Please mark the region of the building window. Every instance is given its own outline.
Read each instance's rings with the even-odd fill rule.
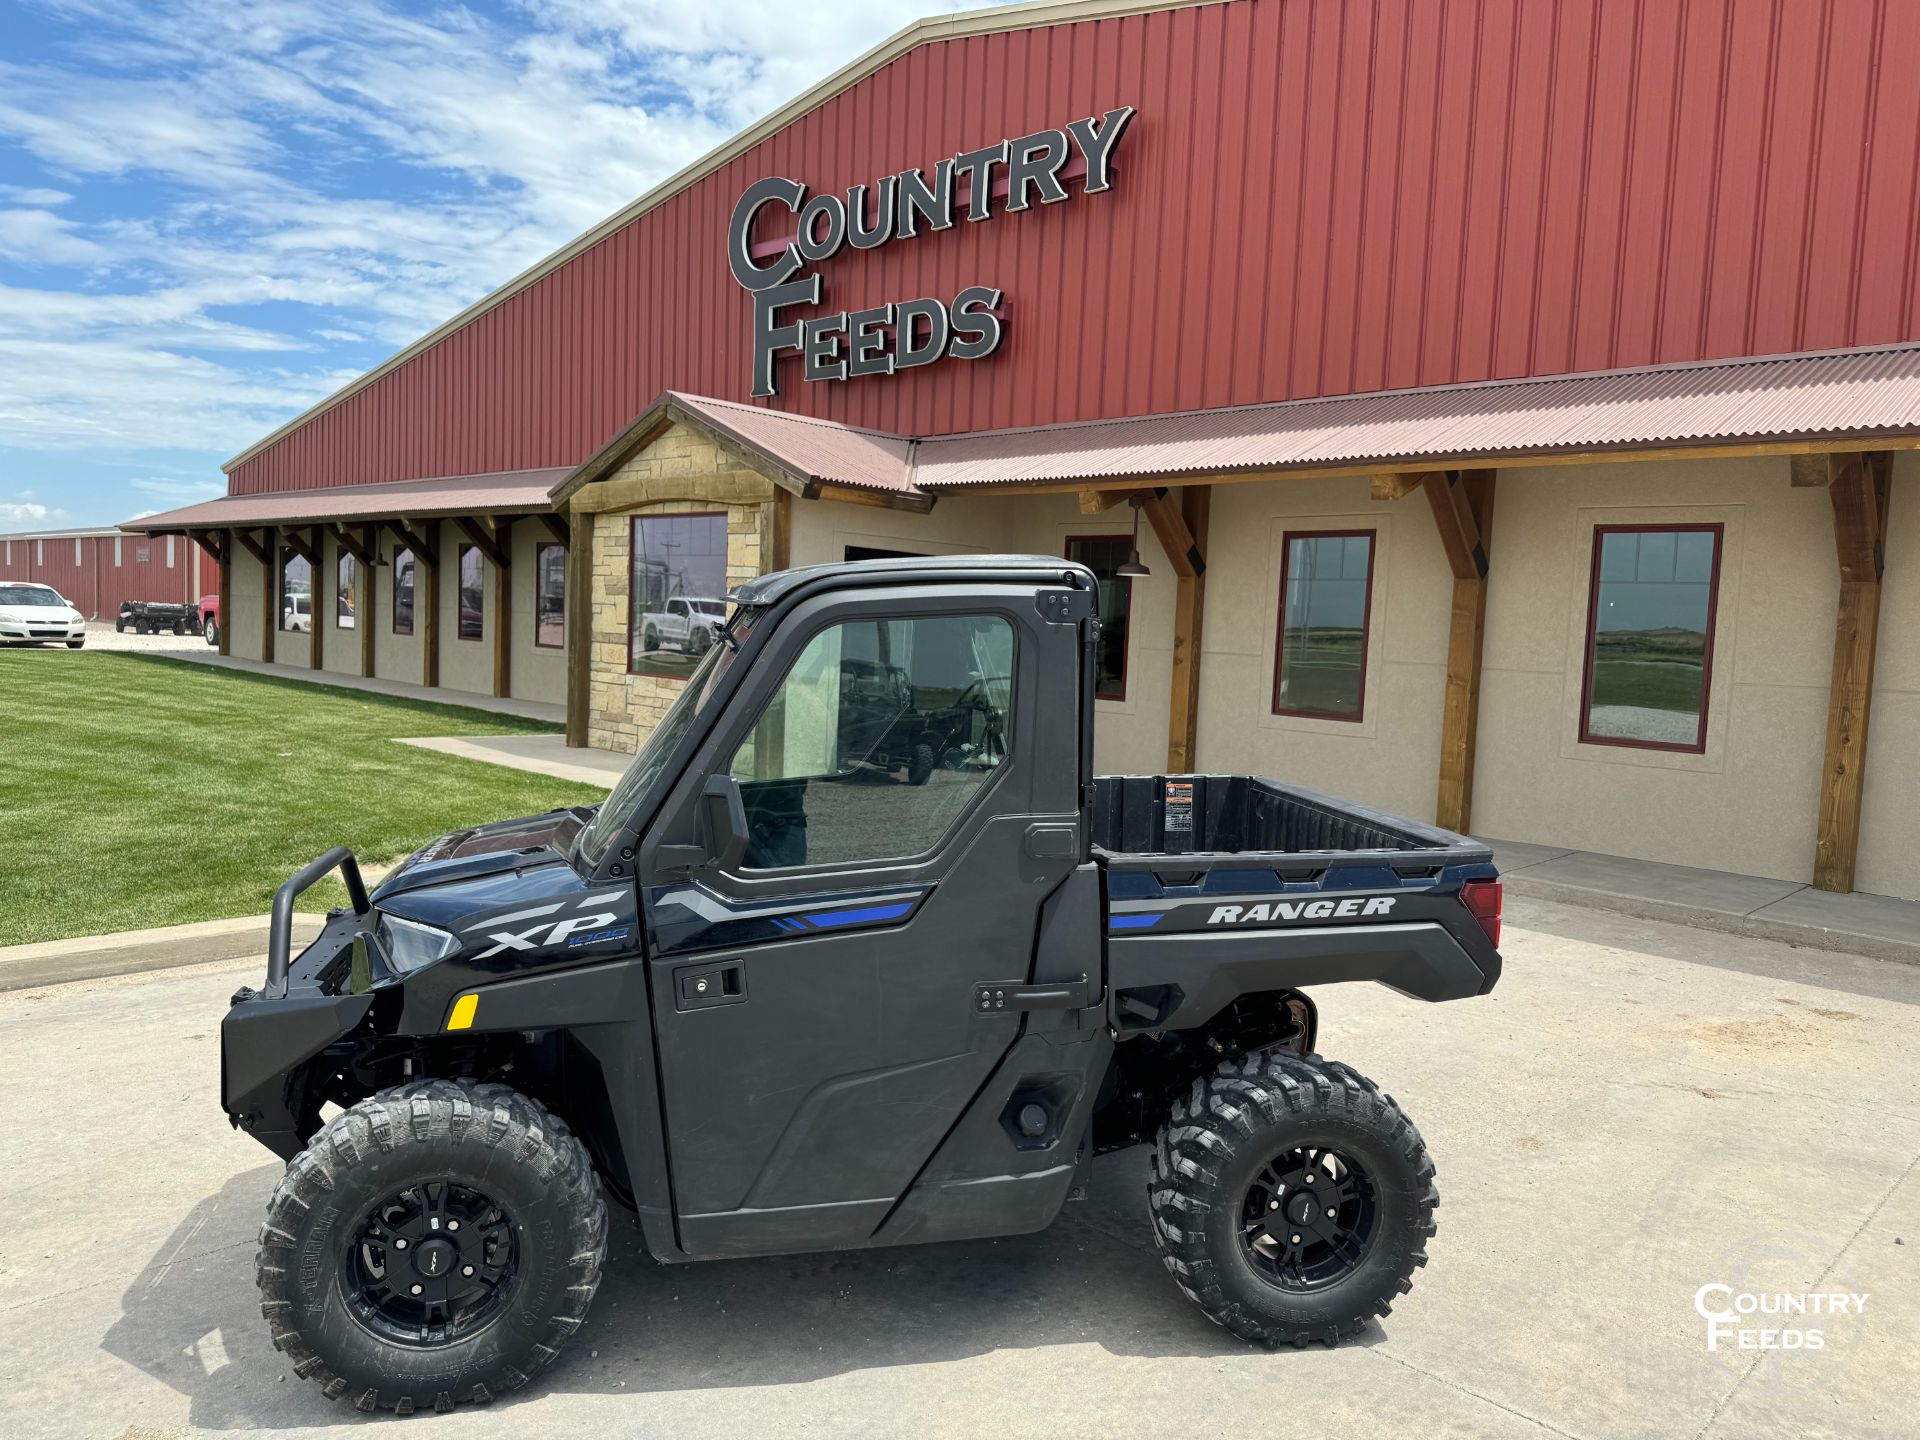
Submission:
[[[311,590],[312,571],[308,560],[284,546],[281,551],[280,578],[281,631],[310,633],[312,627]]]
[[[1596,526],[1589,603],[1580,736],[1581,742],[1696,752],[1704,751],[1722,525]]]
[[[1272,710],[1276,714],[1359,722],[1363,719],[1374,542],[1374,531],[1289,532],[1284,535],[1279,627]]]
[[[460,640],[482,640],[484,632],[483,601],[484,597],[482,557],[477,545],[461,545],[458,551],[458,612],[457,635]]]
[[[729,772],[740,784],[750,834],[743,869],[758,870],[902,859],[927,853],[950,831],[1009,753],[1014,651],[1013,627],[1002,616],[970,615],[850,621],[824,629],[809,641],[731,760]]]
[[[1086,565],[1097,576],[1099,617],[1101,626],[1096,658],[1096,699],[1125,700],[1130,633],[1131,578],[1114,575],[1115,569],[1126,561],[1131,551],[1131,539],[1124,534],[1068,538],[1065,558]]]
[[[170,569],[174,567],[175,561],[175,537],[169,534],[165,539],[166,567]]]
[[[395,552],[392,564],[393,578],[392,629],[395,635],[412,635],[414,630],[415,563],[413,554],[409,548]]]
[[[562,543],[540,544],[536,552],[536,591],[534,644],[542,648],[565,648],[565,604],[567,549]]]
[[[714,643],[726,620],[727,516],[723,513],[638,516],[631,524],[630,673],[683,678]]]
[[[355,556],[343,550],[337,557],[336,623],[338,629],[355,629],[359,598],[358,587],[358,564]]]

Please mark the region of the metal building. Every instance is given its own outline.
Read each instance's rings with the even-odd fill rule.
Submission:
[[[1139,771],[1251,768],[1501,837],[1920,899],[1920,565],[1920,89],[1893,77],[1920,45],[1920,8],[1851,0],[1639,6],[1590,1],[1046,0],[915,24],[229,462],[230,496],[130,527],[193,536],[218,556],[236,653],[501,694],[567,698],[573,743],[632,748],[678,691],[734,581],[765,569],[881,551],[1040,550],[1078,554],[1107,578],[1099,763]],[[300,563],[316,617],[311,638],[282,628]],[[355,585],[355,637],[330,616]],[[1122,574],[1136,534],[1147,575]]]

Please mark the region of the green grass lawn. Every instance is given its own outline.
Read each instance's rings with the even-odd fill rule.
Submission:
[[[335,844],[350,845],[364,866],[384,865],[451,829],[605,798],[592,787],[393,743],[395,737],[552,733],[554,726],[447,705],[421,703],[135,655],[0,650],[0,946],[265,912],[284,878]],[[344,887],[333,879],[307,892],[302,910],[344,903]]]

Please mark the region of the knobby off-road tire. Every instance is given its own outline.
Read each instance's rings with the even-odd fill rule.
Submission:
[[[321,1385],[329,1400],[347,1397],[359,1410],[450,1411],[458,1401],[482,1403],[525,1384],[582,1324],[598,1285],[606,1252],[607,1212],[584,1147],[545,1107],[503,1085],[426,1079],[384,1091],[332,1119],[291,1163],[269,1204],[257,1260],[257,1278],[274,1346],[287,1355],[296,1373]],[[433,1345],[398,1343],[350,1309],[349,1294],[363,1293],[365,1223],[393,1195],[434,1185],[489,1197],[510,1220],[514,1269],[487,1318],[473,1331]]]
[[[1245,1339],[1273,1347],[1319,1340],[1330,1346],[1361,1332],[1370,1318],[1387,1315],[1396,1297],[1409,1292],[1414,1271],[1427,1263],[1426,1242],[1435,1234],[1436,1174],[1419,1132],[1388,1095],[1344,1063],[1268,1051],[1225,1063],[1178,1101],[1159,1133],[1150,1164],[1148,1206],[1156,1244],[1180,1288],[1214,1321]],[[1359,1200],[1342,1206],[1335,1191],[1348,1188],[1371,1196],[1363,1247],[1346,1272],[1310,1288],[1266,1268],[1242,1231],[1254,1231],[1270,1205],[1283,1218],[1290,1199],[1306,1201],[1308,1189],[1271,1184],[1304,1154],[1325,1168],[1312,1180],[1346,1223],[1361,1213]],[[1361,1179],[1353,1185],[1336,1186],[1334,1179],[1351,1166]]]

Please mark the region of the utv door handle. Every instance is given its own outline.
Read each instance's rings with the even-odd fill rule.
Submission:
[[[1087,977],[1083,974],[1074,980],[1034,985],[1017,982],[977,983],[974,990],[974,1010],[987,1013],[1021,1010],[1057,1010],[1085,1008],[1095,1002],[1088,997]]]

